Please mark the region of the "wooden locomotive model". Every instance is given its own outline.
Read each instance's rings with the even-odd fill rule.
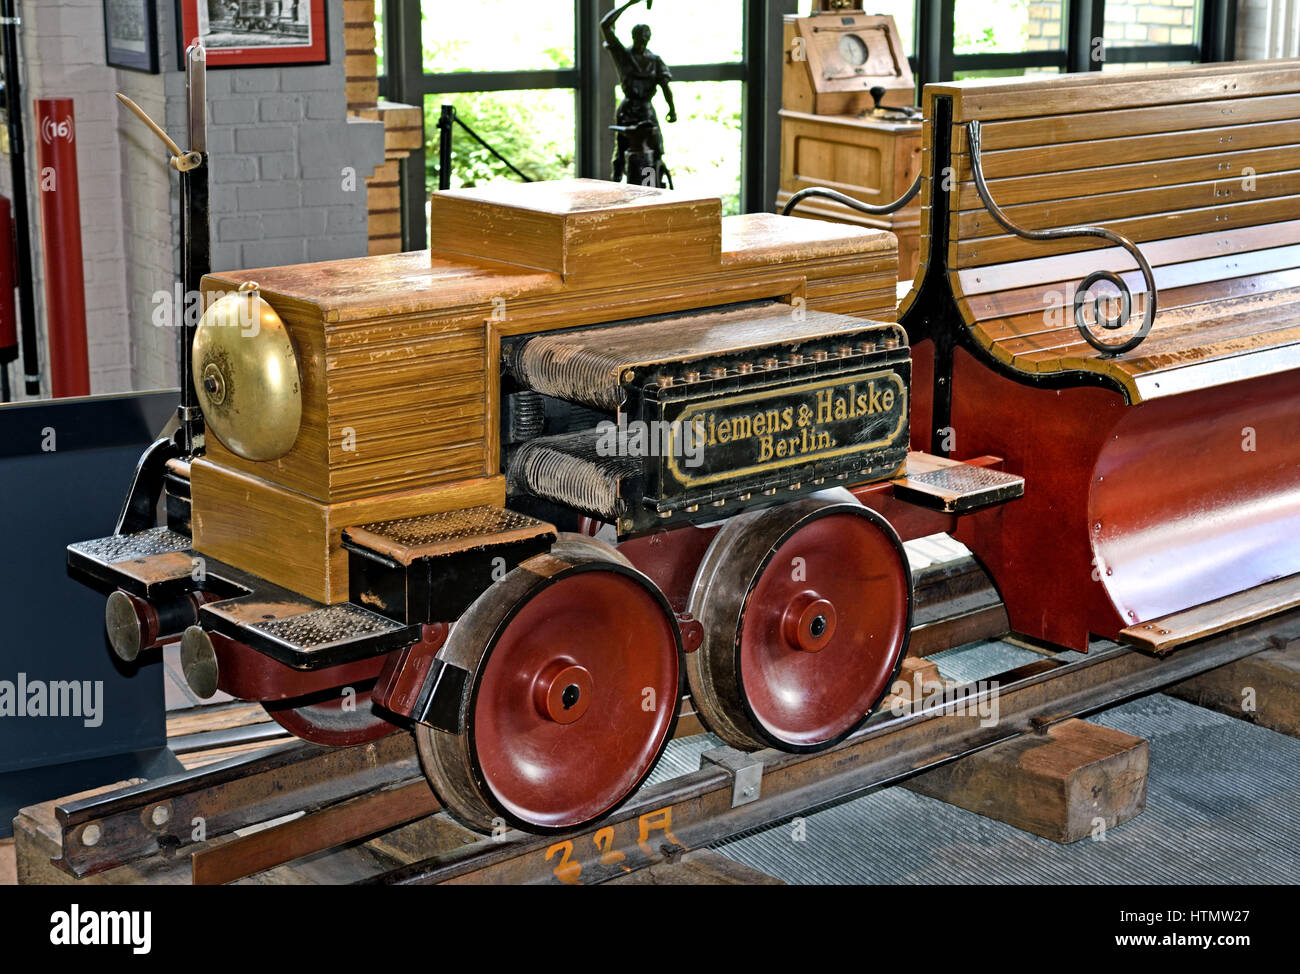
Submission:
[[[812,751],[834,747],[857,729],[888,688],[907,648],[913,593],[901,541],[947,530],[966,542],[994,578],[1016,633],[1084,652],[1097,635],[1157,654],[1300,607],[1300,276],[1300,210],[1293,121],[1298,62],[928,86],[921,269],[895,320],[896,238],[884,231],[762,214],[721,219],[719,201],[649,188],[580,180],[434,194],[433,251],[210,276],[191,368],[209,430],[205,454],[166,461],[167,526],[153,527],[150,495],[129,498],[132,529],[68,547],[71,574],[107,592],[110,641],[124,659],[177,638],[190,687],[261,702],[279,723],[310,741],[347,746],[412,726],[426,774],[445,806],[475,828],[567,829],[605,815],[643,783],[672,733],[683,680],[706,726],[733,747]],[[1222,173],[1250,163],[1245,183]]]
[[[719,200],[634,186],[580,180],[435,194],[433,252],[208,276],[209,307],[194,339],[193,373],[209,428],[205,455],[172,463],[167,479],[168,525],[70,546],[71,572],[109,592],[109,634],[122,657],[182,637],[182,665],[193,690],[260,701],[282,726],[309,740],[346,746],[414,725],[427,774],[445,805],[474,827],[567,828],[606,813],[639,785],[671,736],[684,668],[694,704],[713,730],[735,746],[819,750],[848,736],[884,694],[904,654],[911,614],[910,574],[897,532],[848,488],[886,500],[908,489],[910,361],[906,337],[894,319],[896,244],[888,233],[762,214],[721,219]],[[909,490],[923,503],[950,503],[918,481]],[[601,524],[618,544],[591,536]]]

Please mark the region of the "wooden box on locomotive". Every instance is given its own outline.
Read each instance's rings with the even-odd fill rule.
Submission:
[[[921,122],[894,110],[883,117],[873,115],[872,87],[886,90],[880,105],[893,109],[914,104],[915,87],[906,52],[892,17],[865,14],[862,10],[838,10],[805,17],[785,17],[781,144],[781,178],[776,204],[780,208],[797,192],[815,186],[829,187],[876,206],[899,199],[912,183],[921,167]],[[864,215],[824,200],[811,199],[800,205],[800,215],[892,231],[898,237],[900,280],[913,278],[919,262],[919,201],[885,217]]]
[[[785,304],[789,321],[823,311],[893,322],[897,261],[893,238],[852,228],[758,214],[721,218],[719,200],[599,181],[577,180],[435,194],[432,201],[433,251],[208,276],[204,286],[211,297],[254,279],[282,319],[297,352],[301,379],[302,425],[292,449],[276,460],[256,461],[238,456],[211,435],[206,456],[192,463],[194,550],[325,604],[348,600],[348,556],[341,537],[346,527],[506,503],[506,480],[502,466],[502,354],[520,336],[745,302]],[[669,412],[687,405],[684,387],[647,398]],[[812,375],[830,368],[810,351],[802,372]],[[668,493],[685,506],[695,506],[689,495]]]

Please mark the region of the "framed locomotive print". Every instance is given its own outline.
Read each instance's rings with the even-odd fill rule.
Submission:
[[[155,74],[159,71],[155,0],[103,0],[106,63],[111,66]]]
[[[328,62],[326,11],[326,0],[177,0],[181,53],[197,38],[201,38],[207,51],[207,65],[211,68],[323,64]]]

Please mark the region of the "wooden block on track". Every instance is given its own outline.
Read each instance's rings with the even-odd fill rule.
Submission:
[[[1107,829],[1132,819],[1145,808],[1149,752],[1147,741],[1112,729],[1073,718],[1050,727],[1046,733],[1021,736],[915,777],[903,784],[909,789],[1061,843],[1071,843],[1091,835],[1101,819]]]
[[[926,696],[945,685],[937,666],[933,661],[919,657],[909,656],[903,660],[899,673],[890,687],[889,692],[882,700],[876,710],[890,710],[899,699],[908,705],[918,704],[924,700]]]
[[[1204,673],[1168,688],[1165,692],[1180,699],[1295,737],[1300,737],[1300,640],[1278,649],[1268,650]]]

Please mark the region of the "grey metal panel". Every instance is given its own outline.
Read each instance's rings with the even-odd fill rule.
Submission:
[[[0,497],[3,501],[0,559],[0,679],[16,687],[20,673],[27,680],[102,683],[99,724],[84,716],[0,716],[0,772],[58,764],[160,746],[165,740],[162,668],[145,665],[139,673],[118,662],[108,648],[103,627],[104,597],[66,577],[66,544],[110,534],[129,486],[136,462],[176,407],[176,391],[14,404],[0,407]],[[8,818],[7,798],[11,787],[0,777],[0,817]]]

